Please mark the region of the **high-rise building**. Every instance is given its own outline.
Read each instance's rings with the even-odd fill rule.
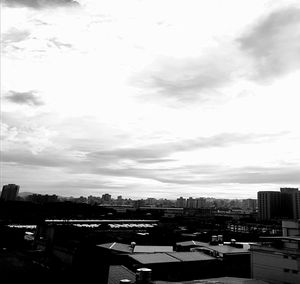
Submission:
[[[262,191],[258,192],[258,212],[260,220],[267,220],[279,218],[284,219],[299,219],[300,215],[300,193],[297,188],[281,188],[280,191]]]
[[[259,219],[262,220],[268,220],[273,219],[277,217],[280,217],[281,209],[281,196],[280,192],[274,191],[261,191],[259,192],[258,193],[258,211]]]
[[[104,194],[102,195],[102,199],[103,203],[110,203],[111,201],[111,195],[106,193],[107,194]]]
[[[187,200],[186,205],[187,208],[197,208],[197,200],[191,197],[190,196]]]
[[[1,199],[7,201],[15,201],[19,192],[19,190],[20,186],[15,184],[8,184],[3,186],[1,195]]]
[[[176,207],[183,208],[187,207],[186,206],[186,199],[182,197],[181,197],[177,199],[176,202]]]
[[[206,200],[205,198],[197,198],[196,201],[196,207],[199,208],[203,208],[207,207]]]

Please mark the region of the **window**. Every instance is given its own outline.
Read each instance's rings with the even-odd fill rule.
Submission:
[[[286,272],[289,272],[289,269],[286,268],[282,271]]]
[[[298,274],[298,270],[292,270],[293,274]]]
[[[286,260],[288,257],[288,255],[283,255],[283,256]]]

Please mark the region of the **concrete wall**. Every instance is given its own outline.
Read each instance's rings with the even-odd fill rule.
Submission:
[[[295,260],[291,256],[278,253],[266,252],[252,251],[252,260],[251,258],[252,266],[252,278],[263,280],[271,283],[278,284],[284,284],[288,283],[295,284],[300,284],[300,259],[299,255]]]

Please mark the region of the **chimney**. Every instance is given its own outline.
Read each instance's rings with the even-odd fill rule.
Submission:
[[[219,244],[222,244],[223,242],[223,235],[218,235],[218,238],[217,236]]]
[[[138,268],[136,272],[136,284],[148,284],[152,283],[151,278],[152,270],[147,268]]]
[[[132,249],[132,254],[134,251],[134,247],[135,249],[136,243],[135,242],[131,242],[130,246]]]

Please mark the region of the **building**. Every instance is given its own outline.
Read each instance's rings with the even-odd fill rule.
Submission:
[[[251,253],[251,264],[252,278],[259,279],[274,284],[295,284],[300,283],[300,236],[293,236],[287,237],[281,236],[283,237],[267,237],[261,238],[261,242],[258,244],[252,244],[250,249]]]
[[[31,194],[33,195],[29,195],[26,197],[26,201],[27,201],[39,204],[49,203],[58,202],[58,196],[56,195],[51,195],[45,194],[47,195],[35,194]]]
[[[219,267],[221,276],[246,277],[250,277],[251,273],[250,252],[249,250],[250,246],[248,243],[239,243],[234,240],[230,242],[223,242],[223,235],[217,236],[212,236],[212,240],[210,243],[195,241],[189,241],[177,243],[176,244],[177,249],[183,251],[183,250],[188,251],[198,251],[217,258],[222,261],[220,268]]]
[[[288,213],[290,219],[291,218],[296,219],[300,219],[300,190],[299,192],[298,188],[289,188],[285,187],[287,188],[280,188],[280,191],[284,198],[284,205]]]
[[[258,211],[259,219],[262,220],[269,220],[278,217],[281,211],[281,196],[280,192],[274,191],[259,191],[258,194]]]
[[[186,206],[186,199],[182,197],[181,197],[177,199],[176,202],[176,207],[183,208],[187,207]]]
[[[280,191],[258,191],[258,214],[260,220],[285,219],[300,219],[300,193],[297,188],[281,188]]]
[[[242,208],[247,211],[254,212],[256,211],[257,207],[257,200],[255,199],[244,199],[242,202]]]
[[[197,208],[197,200],[191,197],[190,196],[187,200],[186,205],[187,208]]]
[[[286,237],[289,236],[300,236],[300,220],[283,220],[282,223],[282,235]]]
[[[112,203],[111,202],[111,195],[109,194],[104,194],[103,193],[102,198],[103,203],[108,204]]]
[[[15,201],[18,195],[20,186],[15,184],[8,184],[3,186],[1,195],[1,199],[5,201]]]
[[[144,267],[152,270],[152,280],[178,281],[200,279],[216,276],[220,270],[221,261],[216,258],[200,252],[172,252],[170,253],[158,253],[136,254],[129,255],[130,263],[128,268],[134,271],[139,268],[143,268]]]

